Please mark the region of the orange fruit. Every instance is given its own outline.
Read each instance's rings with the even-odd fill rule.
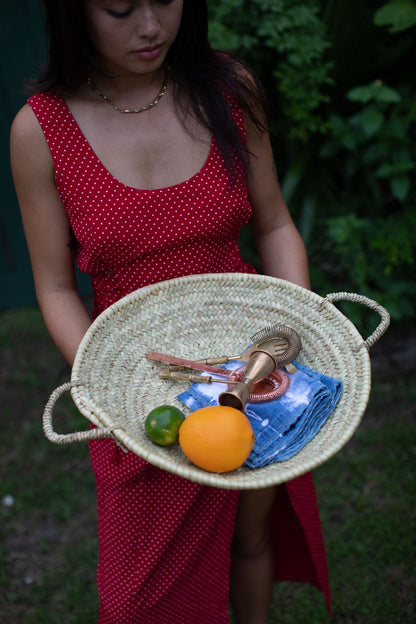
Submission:
[[[145,430],[149,438],[158,445],[167,446],[178,443],[178,434],[179,428],[185,418],[183,412],[174,406],[168,405],[162,405],[153,409],[148,415],[145,421]]]
[[[228,472],[234,470],[243,464],[249,455],[254,443],[254,434],[249,421],[243,412],[234,408],[225,406],[212,406],[199,409],[191,413],[180,426],[179,433],[179,443],[184,454],[190,461],[199,467],[210,472],[219,473]]]

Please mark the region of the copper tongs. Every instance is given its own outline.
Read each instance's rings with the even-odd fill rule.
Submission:
[[[230,379],[229,378],[233,371],[213,366],[200,361],[191,360],[156,352],[149,352],[145,355],[150,359],[167,364],[169,366],[162,369],[160,373],[160,377],[166,380],[189,381],[193,383],[220,383],[235,384],[238,382]],[[184,369],[198,370],[198,371],[210,373],[225,377],[228,379],[215,379],[210,375],[200,375],[189,373]]]
[[[275,371],[277,367],[285,366],[289,372],[296,373],[296,368],[291,364],[301,350],[301,341],[299,336],[290,326],[282,325],[270,325],[252,336],[252,344],[240,354],[235,356],[223,356],[196,361],[155,352],[146,353],[148,358],[162,362],[169,365],[159,373],[161,378],[206,383],[217,382],[231,384],[238,384],[236,388],[220,395],[220,403],[243,409],[251,388],[255,383],[262,380]],[[247,362],[244,378],[238,382],[229,378],[233,371],[213,366],[214,363],[223,364],[231,360],[242,360]],[[192,369],[227,377],[226,380],[213,379],[211,375],[201,376],[188,373],[183,369]]]

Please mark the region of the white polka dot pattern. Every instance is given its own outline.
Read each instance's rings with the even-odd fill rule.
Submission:
[[[108,440],[90,443],[92,460],[97,482],[99,529],[99,548],[98,587],[101,598],[99,624],[225,624],[229,621],[228,606],[230,550],[238,493],[199,485],[158,469],[131,453],[125,453]]]
[[[242,167],[238,168],[236,184],[232,184],[214,139],[207,161],[202,169],[188,180],[172,187],[153,190],[140,190],[123,185],[106,170],[95,154],[60,96],[49,93],[35,95],[29,100],[45,135],[54,163],[56,184],[76,238],[76,261],[80,269],[91,274],[95,297],[95,315],[131,291],[148,284],[189,274],[216,272],[255,272],[240,257],[237,240],[241,228],[251,216]],[[112,440],[90,442],[91,460],[96,477],[99,532],[98,588],[100,595],[99,624],[223,624],[229,622],[228,607],[230,548],[239,492],[201,486],[151,466],[133,454],[121,451]],[[236,120],[244,132],[242,115],[236,110]]]
[[[241,260],[237,241],[241,227],[251,218],[251,212],[242,167],[238,166],[237,182],[232,185],[214,138],[207,160],[201,170],[189,179],[174,186],[153,190],[142,190],[126,186],[112,176],[95,154],[62,98],[54,94],[38,94],[29,100],[43,130],[54,162],[56,183],[77,241],[76,260],[79,270],[91,274],[96,300],[94,316],[129,292],[148,284],[189,274],[224,272],[254,272]],[[242,114],[235,111],[236,121],[244,133]]]

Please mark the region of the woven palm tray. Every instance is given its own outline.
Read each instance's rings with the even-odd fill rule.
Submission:
[[[121,445],[155,466],[199,483],[229,489],[253,489],[278,484],[292,479],[321,465],[342,448],[357,429],[367,405],[371,386],[371,374],[368,350],[388,328],[389,313],[377,303],[363,296],[349,293],[335,293],[323,298],[305,289],[280,279],[250,274],[227,273],[188,276],[154,284],[133,292],[108,308],[94,321],[79,346],[69,382],[53,391],[45,408],[43,420],[45,436],[54,443],[63,444],[112,436]],[[274,323],[290,325],[301,336],[302,348],[297,360],[314,370],[342,380],[344,388],[338,405],[318,434],[298,453],[289,460],[257,469],[242,467],[230,473],[218,474],[209,473],[191,464],[178,447],[159,447],[149,440],[144,432],[144,420],[151,409],[165,403],[175,405],[187,413],[187,409],[175,397],[188,387],[186,383],[162,380],[159,376],[160,365],[146,358],[146,352],[157,351],[194,360],[215,356],[239,354],[248,346],[252,334]],[[63,435],[56,433],[53,427],[53,408],[59,397],[68,389],[79,411],[98,428]],[[370,337],[364,340],[353,325],[332,303],[341,300],[355,301],[377,311],[381,317],[380,325]]]

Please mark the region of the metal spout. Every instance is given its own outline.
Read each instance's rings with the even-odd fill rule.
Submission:
[[[243,379],[235,385],[233,389],[221,393],[219,397],[219,404],[223,406],[228,406],[243,411],[248,399],[250,391],[253,385],[273,373],[276,368],[276,361],[267,351],[257,350],[252,353],[249,359],[246,367]]]

